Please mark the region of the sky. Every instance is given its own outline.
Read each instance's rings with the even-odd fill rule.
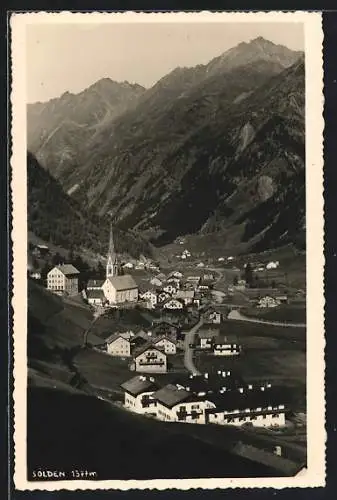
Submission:
[[[282,44],[293,50],[304,50],[303,24],[294,22],[284,23],[191,23],[141,23],[132,24],[123,23],[99,24],[28,24],[26,28],[26,58],[27,102],[45,101],[61,95],[65,92],[78,93],[102,78],[108,77],[116,81],[127,81],[140,84],[148,88],[165,75],[177,67],[188,67],[206,63],[242,41],[247,42],[259,36],[278,44]]]

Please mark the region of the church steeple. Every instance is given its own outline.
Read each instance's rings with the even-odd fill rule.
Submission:
[[[118,264],[117,255],[115,251],[113,236],[112,224],[110,224],[109,248],[107,258],[106,272],[106,276],[107,278],[112,277],[118,275]]]

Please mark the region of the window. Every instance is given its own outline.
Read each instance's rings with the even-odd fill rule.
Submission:
[[[194,409],[198,409],[200,407],[198,406],[200,405],[196,404],[191,406],[192,410]]]

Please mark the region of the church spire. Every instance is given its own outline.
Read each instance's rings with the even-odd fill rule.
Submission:
[[[106,276],[107,278],[112,277],[118,275],[118,266],[117,255],[115,249],[113,237],[113,234],[112,223],[110,223],[109,249],[108,252],[106,270]]]

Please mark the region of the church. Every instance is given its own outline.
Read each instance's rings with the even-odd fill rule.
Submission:
[[[102,286],[103,293],[106,299],[111,305],[116,304],[120,304],[126,302],[136,302],[138,299],[138,287],[133,277],[129,274],[121,274],[117,256],[114,245],[112,227],[111,225],[110,230],[109,249],[107,258],[106,273],[106,278]]]

